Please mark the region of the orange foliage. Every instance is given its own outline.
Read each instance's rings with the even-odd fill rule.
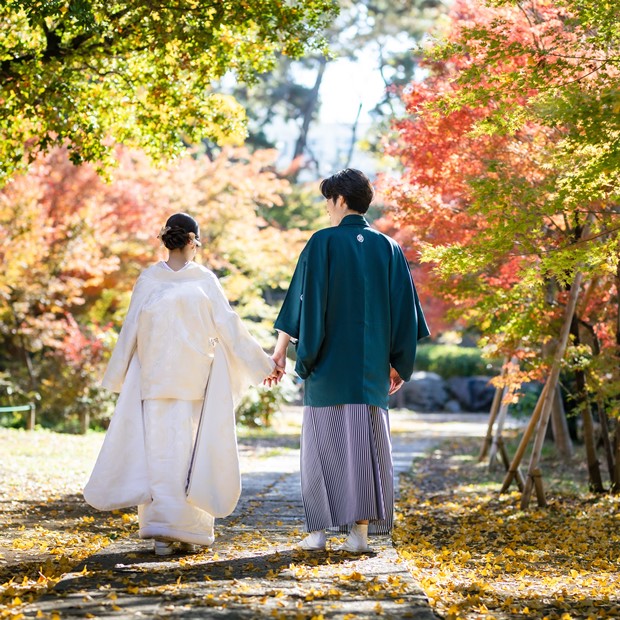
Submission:
[[[0,370],[9,369],[18,383],[23,360],[30,358],[29,389],[37,391],[47,382],[51,385],[71,368],[78,375],[92,374],[83,384],[87,392],[98,378],[104,343],[110,340],[110,326],[121,321],[131,288],[140,269],[166,254],[156,237],[171,212],[186,211],[199,219],[204,244],[198,259],[219,274],[231,300],[238,303],[244,315],[269,319],[263,296],[264,289],[277,288],[289,277],[292,264],[307,233],[270,228],[261,214],[281,207],[290,185],[273,171],[274,152],[249,153],[243,149],[227,150],[214,159],[189,155],[164,169],[155,169],[144,154],[120,148],[117,154],[120,164],[109,182],[102,180],[90,165],[73,166],[64,151],[58,150],[36,161],[26,175],[14,177],[0,192],[0,259],[5,267],[0,275],[0,316],[3,328],[0,339],[4,353],[0,358]],[[52,370],[54,358],[68,368]],[[47,379],[48,372],[56,372],[56,377]]]

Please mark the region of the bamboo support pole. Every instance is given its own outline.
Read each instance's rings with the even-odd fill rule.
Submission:
[[[578,316],[582,316],[592,296],[598,285],[599,281],[599,277],[594,277],[589,283],[582,297],[579,308],[579,312]]]
[[[508,471],[510,467],[510,461],[503,438],[499,436],[498,442],[499,452],[501,459],[504,464],[506,471]],[[523,492],[524,484],[524,479],[522,474],[518,468],[515,474],[515,479],[519,490]]]
[[[572,320],[574,314],[582,280],[582,274],[579,270],[575,275],[571,288],[564,316],[564,320],[551,369],[547,382],[547,388],[541,410],[539,423],[530,460],[525,486],[521,500],[521,509],[526,509],[529,505],[534,483],[534,472],[538,470],[542,449],[555,395],[555,389],[558,383],[562,360],[566,351]],[[539,506],[545,505],[544,498],[538,497]],[[536,488],[537,494],[541,491],[542,481],[540,487]]]
[[[489,421],[485,438],[478,458],[478,462],[483,461],[486,456],[493,441],[493,428],[502,404],[506,391],[506,387],[497,387],[495,392],[490,411]],[[502,367],[501,378],[503,381],[508,371],[508,357],[505,357]],[[513,363],[517,363],[515,357],[512,358]]]
[[[485,459],[492,442],[494,423],[500,408],[502,398],[503,390],[502,388],[496,388],[490,411],[488,426],[486,435],[478,458],[478,462],[481,462]]]
[[[547,503],[544,492],[541,470],[537,468],[532,471],[531,477],[536,493],[538,503],[539,507],[546,507]]]
[[[542,478],[537,479],[535,475],[539,470],[539,464],[543,445],[555,395],[555,389],[558,383],[561,366],[566,350],[574,314],[577,306],[583,275],[581,271],[576,271],[570,291],[564,314],[564,319],[547,383],[547,387],[542,404],[539,422],[530,459],[527,478],[521,499],[521,509],[525,509],[529,506],[532,490],[535,485],[539,506],[546,506],[542,484]],[[595,217],[590,212],[582,230],[581,239],[586,240],[589,234],[590,225]]]
[[[522,477],[518,468],[524,455],[528,444],[538,424],[542,408],[542,404],[547,390],[546,382],[542,390],[529,422],[525,430],[519,445],[504,480],[500,493],[505,493],[508,489],[513,479],[518,476]]]
[[[505,401],[508,390],[505,386],[502,391],[502,399],[501,404],[497,418],[497,425],[490,450],[488,467],[491,472],[494,468],[500,441],[503,444],[502,432],[508,411],[508,405]]]

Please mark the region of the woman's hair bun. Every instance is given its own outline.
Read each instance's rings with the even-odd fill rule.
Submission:
[[[158,236],[168,250],[183,249],[191,240],[198,246],[200,245],[200,232],[198,224],[194,218],[185,213],[176,213],[169,217],[165,225],[161,230]]]
[[[179,226],[167,226],[165,232],[161,235],[161,239],[165,247],[170,250],[179,249],[183,248],[190,242],[190,236],[188,231]]]

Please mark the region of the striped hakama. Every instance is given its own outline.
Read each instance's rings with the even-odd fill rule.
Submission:
[[[369,533],[388,534],[392,529],[394,492],[393,485],[393,471],[388,411],[379,407],[363,404],[348,404],[325,407],[304,407],[301,441],[301,487],[307,530],[311,531],[334,528],[344,531],[357,520],[370,520]]]

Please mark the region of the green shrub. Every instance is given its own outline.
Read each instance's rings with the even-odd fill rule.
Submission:
[[[493,376],[499,373],[502,364],[497,361],[490,361],[483,359],[481,350],[475,347],[466,347],[450,344],[424,344],[418,346],[415,367],[415,371],[427,371],[436,373],[445,379],[452,377],[465,377],[481,375]]]
[[[246,393],[237,407],[235,415],[237,422],[245,426],[255,428],[268,428],[271,424],[271,418],[280,408],[285,403],[294,401],[298,397],[300,386],[295,380],[290,367],[279,384],[270,388],[263,386],[251,387]]]

